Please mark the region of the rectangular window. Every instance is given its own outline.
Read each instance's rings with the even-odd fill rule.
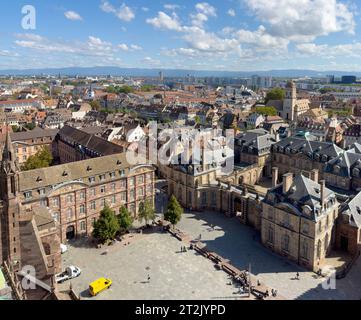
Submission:
[[[122,201],[126,202],[127,200],[127,193],[126,192],[122,192],[121,195],[121,201]]]
[[[84,200],[85,198],[85,192],[83,191],[79,193],[81,194],[79,196],[81,200]]]
[[[68,220],[72,219],[72,217],[73,213],[72,208],[68,208],[67,213]]]
[[[45,189],[39,189],[39,193],[41,196],[45,195]]]
[[[89,177],[89,182],[91,183],[95,183],[95,177]]]
[[[90,204],[91,210],[96,210],[96,205],[95,201],[91,201],[91,206]]]
[[[81,205],[79,209],[80,209],[79,212],[80,210],[80,214],[85,214],[85,206],[83,205]]]
[[[125,175],[125,170],[120,170],[119,173],[121,177],[124,177]]]
[[[129,181],[129,186],[134,186],[135,182],[135,178],[133,177],[134,178],[130,178]]]
[[[46,199],[42,199],[40,202],[40,204],[42,207],[46,207],[47,205],[47,200]]]
[[[116,196],[115,195],[111,197],[111,203],[114,204],[116,203]]]
[[[93,189],[90,189],[90,196],[95,196],[96,195],[96,191],[94,187]]]
[[[86,231],[86,222],[85,221],[81,221],[80,224],[80,230],[82,231]]]
[[[105,186],[101,186],[100,188],[100,192],[103,193],[107,192],[106,191],[106,187]]]
[[[110,178],[113,179],[116,177],[116,173],[115,172],[111,172],[110,174]]]
[[[120,183],[120,187],[122,188],[126,188],[127,186],[127,182],[124,178],[124,180],[121,180]]]
[[[139,188],[138,191],[138,197],[143,197],[144,195],[144,189],[143,188]]]
[[[59,213],[57,212],[55,213],[53,213],[52,216],[54,220],[54,221],[59,222]]]
[[[144,182],[144,176],[142,175],[140,176],[138,176],[138,184],[143,184]]]
[[[100,181],[104,181],[106,178],[106,176],[104,174],[99,176],[100,180]]]
[[[101,208],[104,208],[106,206],[106,202],[107,203],[105,198],[100,200],[100,204]]]
[[[67,203],[72,203],[73,202],[73,198],[72,195],[68,195],[67,198]]]
[[[113,184],[112,182],[111,187],[112,192],[115,192],[116,188],[116,184],[114,182]]]
[[[129,194],[130,197],[129,201],[134,201],[135,199],[135,191],[136,190],[132,189]]]
[[[58,207],[59,205],[59,198],[57,197],[53,199],[53,206]]]

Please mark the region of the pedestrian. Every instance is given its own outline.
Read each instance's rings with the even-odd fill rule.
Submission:
[[[274,297],[278,296],[277,295],[277,290],[274,290]]]
[[[296,279],[299,280],[299,273],[297,271],[296,275]]]
[[[200,241],[202,239],[202,235],[200,233],[199,237]]]
[[[273,297],[274,295],[274,289],[271,289],[271,293]]]
[[[150,282],[150,278],[151,279],[149,274],[148,277],[148,282]]]
[[[259,280],[257,280],[257,286],[260,286],[261,284]]]

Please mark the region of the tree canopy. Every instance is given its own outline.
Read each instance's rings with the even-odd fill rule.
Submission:
[[[117,94],[124,93],[126,94],[133,93],[135,89],[130,86],[124,85],[126,86],[109,86],[106,90],[107,93],[113,93]]]
[[[29,157],[22,167],[21,166],[22,171],[27,171],[36,169],[41,168],[49,167],[53,161],[53,157],[48,147],[43,147],[42,149],[38,151],[35,155]]]
[[[281,88],[274,88],[269,91],[268,92],[265,99],[265,103],[268,103],[268,101],[273,100],[283,100],[285,96],[285,91]]]
[[[261,114],[267,116],[276,116],[277,114],[277,109],[274,107],[271,106],[267,107],[259,106],[257,107],[256,108],[256,113]]]
[[[142,202],[140,203],[138,216],[139,221],[145,221],[147,224],[150,220],[154,220],[155,218],[155,212],[154,207],[151,201],[147,200],[144,202]]]
[[[105,206],[103,210],[102,210],[100,214],[100,218],[96,221],[94,223],[93,228],[94,226],[93,233],[93,237],[97,239],[102,243],[104,243],[110,240],[114,240],[117,233],[119,232],[120,228],[118,219],[116,216],[114,211],[112,210],[107,206]]]
[[[120,229],[122,232],[128,231],[130,227],[131,227],[133,223],[133,219],[130,214],[128,210],[123,205],[120,209],[118,217],[117,216],[118,220]]]
[[[167,210],[164,215],[164,218],[165,220],[170,222],[173,226],[177,224],[181,219],[182,215],[184,211],[183,209],[177,200],[174,195],[172,195],[168,204]]]

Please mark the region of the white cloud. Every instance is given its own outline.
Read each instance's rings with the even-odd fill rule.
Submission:
[[[134,44],[129,45],[122,43],[124,44],[120,44],[117,46],[120,50],[125,51],[138,51],[142,50],[142,47]]]
[[[174,11],[181,8],[180,7],[180,6],[176,4],[165,4],[164,7],[164,9]]]
[[[138,45],[133,44],[129,47],[133,50],[138,51],[143,50],[143,48],[142,47]]]
[[[121,20],[127,22],[129,22],[135,18],[135,14],[134,14],[133,10],[124,3],[117,9],[112,4],[107,1],[103,0],[100,6],[101,10],[107,13],[112,13],[116,16]]]
[[[150,9],[147,7],[143,7],[140,9],[144,12],[148,12]]]
[[[202,3],[197,3],[195,7],[197,11],[196,13],[190,15],[190,17],[192,21],[192,25],[201,28],[203,28],[204,23],[208,21],[209,17],[215,17],[217,16],[216,11],[216,9],[208,3],[204,2]]]
[[[346,5],[337,0],[243,0],[254,15],[261,21],[269,26],[269,32],[273,35],[287,38],[296,41],[311,41],[317,37],[327,35],[334,32],[346,31],[353,34],[355,26],[354,15]]]
[[[236,13],[234,9],[229,9],[227,12],[228,15],[232,17],[235,17],[236,15]]]
[[[129,49],[128,45],[124,44],[119,44],[118,47],[120,49],[123,51],[129,51]]]
[[[158,60],[152,58],[148,56],[149,57],[145,57],[142,61],[144,63],[148,65],[156,66],[160,65],[161,62]]]
[[[353,42],[353,43],[337,45],[330,45],[326,44],[318,45],[314,43],[304,43],[296,45],[296,49],[299,54],[306,56],[317,56],[325,58],[332,58],[337,56],[345,58],[361,58],[361,42]]]
[[[147,23],[152,25],[156,28],[160,29],[177,31],[181,31],[182,29],[181,25],[176,14],[173,13],[173,17],[172,17],[161,11],[159,13],[158,11],[158,16],[154,18],[145,20]]]
[[[99,38],[93,36],[89,36],[87,42],[53,41],[37,35],[21,34],[17,34],[16,37],[21,40],[15,40],[15,44],[20,47],[35,50],[44,53],[54,52],[84,56],[89,56],[106,57],[113,56],[115,51],[111,43],[104,41]]]
[[[216,11],[216,9],[208,3],[206,2],[202,2],[204,3],[199,3],[195,6],[198,12],[202,13],[207,16],[217,17]]]
[[[81,16],[77,12],[71,11],[66,11],[64,14],[67,19],[74,21],[81,21],[83,20]]]

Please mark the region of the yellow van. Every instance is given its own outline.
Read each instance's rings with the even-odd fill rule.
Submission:
[[[89,285],[89,291],[92,296],[96,296],[101,292],[105,290],[110,288],[112,284],[112,281],[109,279],[103,278],[101,278],[93,282]]]

